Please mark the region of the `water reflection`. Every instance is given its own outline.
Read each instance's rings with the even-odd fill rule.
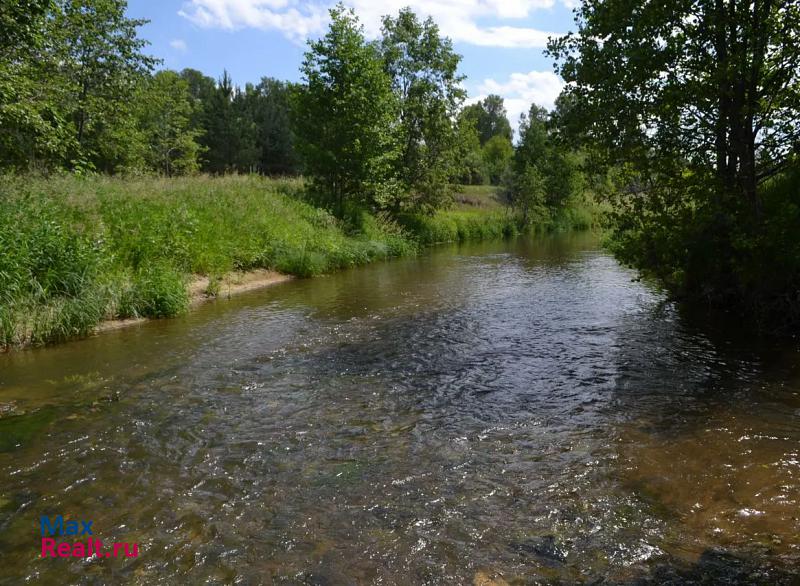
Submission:
[[[0,576],[10,584],[29,579],[147,583],[457,583],[686,581],[698,576],[725,581],[791,582],[798,555],[797,482],[800,429],[796,349],[772,349],[714,334],[681,316],[657,291],[636,282],[588,237],[565,237],[439,250],[423,258],[377,265],[312,281],[298,281],[205,308],[190,315],[47,350],[0,357]],[[135,560],[105,560],[89,563],[37,559],[36,517],[44,512],[91,516],[107,541],[139,541],[143,555]]]

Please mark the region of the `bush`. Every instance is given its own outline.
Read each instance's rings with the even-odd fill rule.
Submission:
[[[117,310],[117,315],[122,318],[139,317],[161,318],[174,316],[186,310],[188,306],[188,298],[186,286],[186,280],[177,270],[165,263],[146,266],[136,273],[131,283],[123,289]]]
[[[754,319],[755,325],[783,328],[800,322],[800,214],[800,165],[774,178],[761,187],[760,194],[763,203],[761,217],[757,218],[746,202],[736,202],[723,208],[715,203],[706,188],[671,194],[670,206],[659,213],[617,212],[609,238],[609,246],[623,261],[660,280],[675,296],[701,301],[714,307],[720,307]]]

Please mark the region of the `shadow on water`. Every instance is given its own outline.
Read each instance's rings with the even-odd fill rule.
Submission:
[[[648,576],[634,580],[631,584],[644,586],[649,585],[681,586],[687,584],[711,585],[722,584],[764,585],[790,585],[797,584],[799,579],[797,573],[783,570],[758,561],[718,550],[705,550],[695,564],[688,566],[661,564],[657,565],[650,571]]]
[[[667,521],[659,546],[670,561],[652,566],[641,583],[762,584],[799,582],[798,518],[800,423],[800,373],[798,369],[798,350],[795,340],[762,339],[690,312],[680,311],[668,302],[625,317],[626,342],[621,345],[615,358],[619,372],[608,414],[615,422],[614,442],[619,455],[615,473],[622,487],[631,492],[652,513]]]
[[[796,348],[771,346],[717,333],[679,313],[658,291],[636,282],[587,235],[443,248],[423,258],[380,264],[309,281],[297,281],[207,307],[186,316],[43,351],[0,357],[0,583],[68,579],[77,583],[127,582],[368,584],[641,583],[794,583],[799,551],[797,505],[800,488],[800,378]],[[35,521],[42,512],[92,518],[105,541],[139,541],[141,558],[44,565],[36,556]]]

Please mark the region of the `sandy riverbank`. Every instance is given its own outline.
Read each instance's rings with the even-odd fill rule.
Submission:
[[[271,286],[294,279],[293,276],[262,269],[258,269],[251,271],[229,273],[212,283],[211,279],[206,276],[198,276],[189,283],[188,288],[190,310],[209,301],[229,298],[239,294]],[[102,321],[95,329],[95,333],[101,333],[116,330],[150,321],[152,318],[131,318]]]

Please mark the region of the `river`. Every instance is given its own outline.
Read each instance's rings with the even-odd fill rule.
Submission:
[[[311,280],[298,280],[207,305],[180,318],[153,322],[56,347],[0,355],[0,584],[60,584],[348,584],[681,583],[693,579],[735,583],[795,583],[800,580],[800,355],[797,343],[763,341],[679,309],[604,252],[590,234],[438,248],[418,258],[377,264]],[[104,542],[138,542],[138,558],[41,559],[41,515],[92,520],[93,534]]]

